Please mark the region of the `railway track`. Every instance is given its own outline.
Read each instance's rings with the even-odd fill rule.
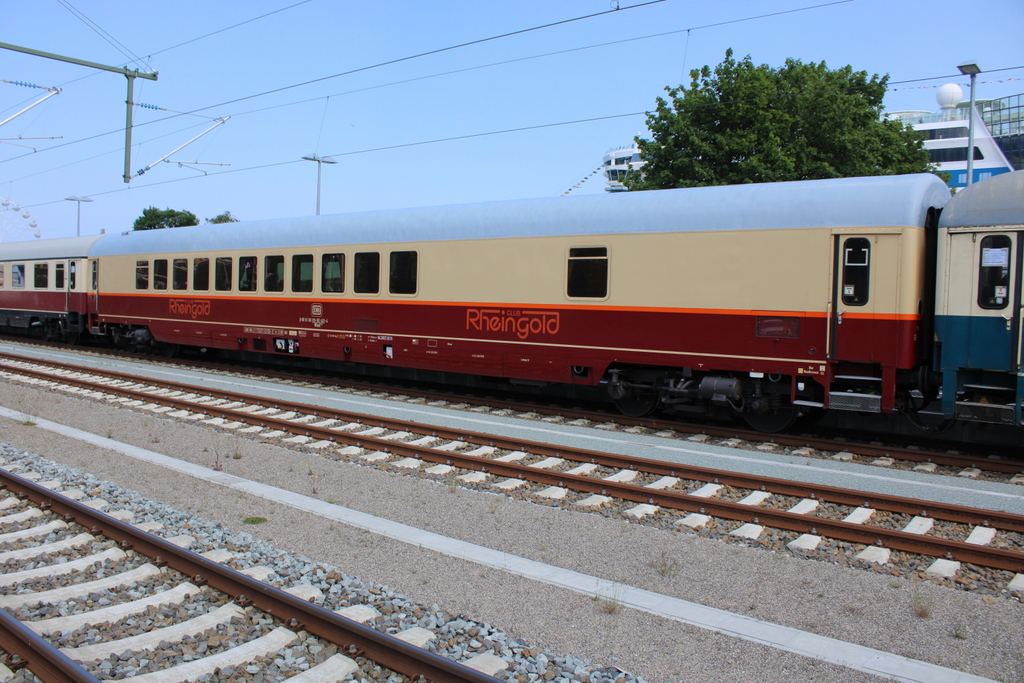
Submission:
[[[186,549],[187,535],[163,537],[157,523],[132,525],[130,512],[102,513],[105,503],[76,488],[57,493],[60,482],[32,481],[39,476],[8,465],[0,471],[0,647],[8,654],[6,672],[0,667],[0,676],[10,676],[11,669],[27,668],[46,683],[92,681],[117,677],[117,667],[132,661],[137,672],[130,678],[139,683],[179,681],[240,668],[254,674],[298,645],[318,654],[315,663],[293,679],[298,683],[332,682],[377,665],[412,680],[485,683],[506,664],[502,659],[486,652],[460,664],[421,647],[437,636],[420,627],[391,636],[364,624],[377,612],[370,606],[356,605],[334,612],[311,603],[318,589],[306,584],[282,590],[262,581],[274,572],[263,566],[237,571],[223,564],[233,553],[223,549],[197,554]],[[113,591],[127,597],[120,601],[95,597]]]
[[[795,553],[814,553],[824,544],[837,545],[865,565],[882,567],[911,558],[930,557],[925,575],[950,579],[972,567],[996,570],[1002,590],[1024,591],[1024,516],[782,480],[487,435],[261,398],[228,392],[199,390],[190,386],[95,371],[40,369],[20,361],[18,371],[50,386],[73,386],[75,391],[185,420],[198,420],[214,426],[317,450],[328,457],[350,460],[466,486],[474,486],[579,510],[589,510],[694,531],[712,526],[732,537],[754,542],[769,528],[786,535],[786,546]]]
[[[760,446],[799,450],[802,457],[829,458],[929,472],[949,473],[953,470],[978,470],[978,474],[962,476],[984,476],[988,473],[1022,475],[1018,483],[1024,483],[1024,462],[1019,445],[952,443],[921,433],[916,435],[911,445],[906,437],[891,437],[881,443],[876,434],[861,434],[845,430],[840,435],[834,430],[815,430],[820,434],[767,434],[729,424],[722,425],[704,422],[689,423],[676,418],[658,417],[633,418],[600,407],[578,408],[541,401],[527,401],[434,388],[425,389],[407,384],[366,381],[321,374],[315,376],[298,371],[285,371],[262,367],[254,368],[238,364],[186,358],[168,359],[103,348],[89,349],[89,353],[170,365],[243,377],[377,395],[381,397],[444,402],[450,407],[465,409],[484,408],[513,416],[564,422],[580,421],[584,424],[613,424],[620,429],[641,429],[653,432],[672,432],[680,438],[696,437],[714,444],[754,449]],[[36,346],[81,352],[81,348],[57,342],[35,341]],[[0,339],[25,344],[25,339],[0,337]]]

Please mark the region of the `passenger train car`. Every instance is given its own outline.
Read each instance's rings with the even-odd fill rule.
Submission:
[[[152,347],[171,354],[178,345],[492,378],[519,384],[603,387],[623,412],[640,416],[660,406],[684,413],[743,416],[752,426],[768,431],[786,429],[799,415],[828,409],[875,413],[916,410],[948,380],[971,384],[972,357],[936,340],[956,326],[936,314],[936,294],[954,278],[974,277],[961,269],[938,269],[938,219],[950,193],[935,175],[910,175],[626,193],[337,215],[110,234],[70,251],[64,240],[0,246],[0,323],[73,335],[78,328],[129,347]],[[73,284],[53,278],[59,264],[89,274]],[[67,300],[66,319],[54,314],[60,307],[36,302]],[[987,416],[952,407],[950,411],[972,420]],[[1020,424],[1020,388],[1016,390],[1015,424]],[[36,267],[46,263],[46,282]]]
[[[1022,325],[1022,269],[1024,265],[1024,170],[1000,175],[973,185],[954,196],[943,211],[939,226],[938,254],[939,280],[936,313],[936,369],[942,373],[942,412],[946,417],[986,422],[1021,425],[1024,399],[1024,329]]]

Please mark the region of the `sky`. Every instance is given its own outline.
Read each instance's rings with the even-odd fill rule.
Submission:
[[[146,208],[189,210],[202,221],[228,211],[242,221],[315,214],[318,165],[302,156],[330,157],[338,163],[322,165],[321,214],[604,192],[605,180],[598,170],[603,154],[645,132],[645,116],[666,87],[689,83],[689,70],[720,63],[727,49],[777,68],[788,58],[890,75],[886,110],[936,110],[936,89],[948,81],[969,87],[956,65],[973,59],[979,66],[977,98],[995,98],[1024,93],[1024,1],[980,0],[969,7],[960,0],[800,0],[701,2],[690,0],[463,0],[350,2],[346,0],[151,0],[128,4],[97,0],[4,0],[0,42],[108,66],[159,72],[157,81],[135,78],[131,172],[152,167],[126,184],[123,180],[127,82],[123,75],[0,48],[0,86],[0,122],[50,92],[22,84],[62,88],[60,93],[0,126],[0,197],[13,202],[0,211],[0,236],[7,241],[75,236],[80,207],[82,235],[127,231]],[[212,130],[173,154],[168,154],[213,126]],[[66,197],[91,198],[80,204]]]

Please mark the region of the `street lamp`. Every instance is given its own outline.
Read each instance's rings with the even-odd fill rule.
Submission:
[[[72,196],[64,199],[68,201],[73,201],[77,203],[77,226],[76,235],[80,237],[81,219],[81,202],[90,202],[95,201],[90,198]]]
[[[958,68],[962,75],[970,75],[970,103],[968,144],[967,155],[967,172],[966,185],[970,186],[973,181],[974,139],[975,107],[975,93],[976,75],[982,71],[974,61],[967,61],[958,66]]]
[[[317,192],[316,215],[320,215],[321,191],[322,168],[322,164],[334,164],[339,163],[331,157],[321,157],[315,154],[302,157],[302,160],[315,161],[318,167]]]

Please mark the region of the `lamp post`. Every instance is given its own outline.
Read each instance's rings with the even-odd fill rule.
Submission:
[[[81,219],[81,202],[90,202],[95,201],[90,198],[72,196],[64,199],[68,201],[73,201],[77,203],[77,226],[76,235],[80,237]]]
[[[970,75],[970,101],[969,124],[967,158],[967,172],[966,185],[970,186],[973,181],[974,139],[975,111],[975,93],[976,75],[982,71],[974,61],[968,61],[959,65],[958,68],[962,75]]]
[[[323,164],[337,164],[336,160],[330,157],[321,157],[315,154],[301,157],[304,160],[313,161],[317,163],[318,170],[317,187],[316,215],[320,215],[321,193],[322,167]]]

